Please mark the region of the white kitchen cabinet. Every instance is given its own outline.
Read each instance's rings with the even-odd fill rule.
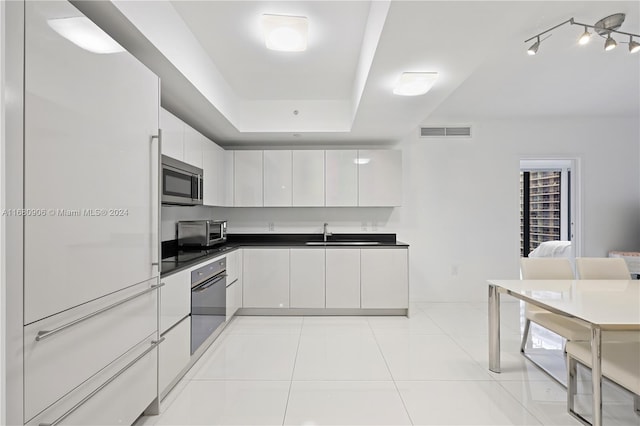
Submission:
[[[156,398],[158,390],[158,350],[154,348],[152,341],[156,339],[155,333],[146,338],[135,347],[120,358],[77,387],[32,419],[26,419],[25,424],[32,426],[52,424],[68,412],[71,412],[61,423],[65,425],[132,425],[145,408]],[[86,360],[78,357],[78,363]],[[49,386],[53,383],[48,383],[44,386]],[[139,357],[136,362],[131,364]]]
[[[399,248],[387,249],[378,248],[368,249],[362,248],[361,253],[361,308],[366,309],[371,308],[408,309],[408,250]]]
[[[292,152],[289,150],[268,150],[263,152],[264,182],[264,207],[287,207],[292,205]]]
[[[243,308],[289,308],[289,249],[275,248],[244,248],[243,253]]]
[[[206,143],[211,143],[208,139],[197,131],[189,126],[185,124],[184,139],[184,162],[185,162],[199,168],[203,168],[203,151]]]
[[[226,188],[224,162],[225,161],[224,150],[216,144],[207,139],[203,143],[203,202],[204,205],[213,206],[223,206],[225,203],[225,192]]]
[[[362,207],[371,206],[400,206],[402,203],[402,152],[398,150],[358,150],[358,205]]]
[[[190,351],[191,323],[191,317],[187,316],[180,322],[168,331],[163,334],[164,341],[159,345],[159,369],[158,378],[160,394],[162,395],[169,391],[168,387],[174,379],[176,379],[185,367],[189,364],[191,355]]]
[[[290,248],[290,308],[325,308],[325,248]]]
[[[360,269],[360,260],[361,250],[350,248],[326,248],[326,308],[354,308],[359,309],[361,306],[361,297],[360,288],[361,284]]]
[[[259,207],[263,206],[263,151],[235,151],[234,160],[234,207]]]
[[[293,191],[292,202],[293,206],[308,207],[324,206],[325,202],[324,198],[325,190],[325,174],[324,151],[320,150],[294,150],[292,157],[293,161],[292,180]]]
[[[226,151],[226,149],[223,153],[223,184],[224,182],[223,191],[223,206],[228,207],[234,207],[234,151]]]
[[[226,258],[227,262],[227,289],[226,320],[229,321],[235,314],[237,310],[243,306],[242,294],[243,290],[242,273],[242,250],[239,249],[227,254]]]
[[[157,330],[157,306],[158,290],[148,291],[153,281],[134,286],[33,323],[26,326],[24,332],[24,375],[25,419],[30,419],[121,356]],[[36,339],[40,332],[53,330],[71,324],[71,325],[38,341]],[[100,308],[113,305],[117,306],[74,324],[78,320],[94,313]],[[115,304],[137,295],[138,296],[118,305]],[[140,412],[146,407],[140,407]]]
[[[358,206],[358,151],[354,150],[327,150],[325,153],[325,205],[329,207]]]
[[[190,268],[165,277],[161,277],[161,282],[165,284],[160,290],[161,296],[161,304],[160,333],[163,333],[190,314],[191,306],[191,288],[190,284],[191,280],[190,273]]]
[[[158,241],[158,191],[157,184],[158,144],[150,138],[159,130],[159,78],[129,53],[98,55],[81,48],[55,33],[47,22],[48,18],[82,15],[69,2],[47,2],[26,2],[24,136],[24,208],[30,211],[47,211],[46,215],[24,217],[24,323],[28,324],[157,276],[157,250],[152,248]]]
[[[227,280],[227,284],[230,284],[239,279],[240,279],[241,270],[242,266],[242,249],[236,249],[226,255],[226,262]]]
[[[162,130],[162,154],[173,158],[182,161],[184,160],[184,123],[168,111],[161,107],[160,112],[160,127]]]
[[[226,321],[228,321],[234,316],[238,309],[242,307],[242,282],[237,280],[231,284],[227,286],[226,293]]]

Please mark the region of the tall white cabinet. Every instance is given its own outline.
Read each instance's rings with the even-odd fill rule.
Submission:
[[[77,46],[54,31],[51,22],[57,18],[83,15],[67,1],[25,2],[24,149],[24,208],[40,213],[24,217],[24,423],[52,423],[63,416],[69,421],[91,423],[131,423],[157,396],[158,282],[158,218],[158,143],[151,137],[159,132],[159,79],[129,53],[97,54]],[[99,403],[103,403],[99,415],[89,416],[89,408]],[[88,397],[84,404],[75,405]]]

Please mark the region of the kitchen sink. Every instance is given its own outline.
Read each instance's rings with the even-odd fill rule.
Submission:
[[[319,246],[330,245],[339,245],[352,246],[373,245],[379,245],[381,242],[371,241],[334,241],[322,242],[318,242],[312,241],[314,242],[305,242],[306,245],[315,245]]]

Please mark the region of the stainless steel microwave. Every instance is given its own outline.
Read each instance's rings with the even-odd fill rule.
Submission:
[[[203,205],[203,170],[199,168],[177,160],[164,155],[162,157],[162,204],[185,205]]]
[[[227,232],[227,221],[199,220],[193,221],[179,221],[177,225],[178,243],[178,247],[207,247],[226,242]]]

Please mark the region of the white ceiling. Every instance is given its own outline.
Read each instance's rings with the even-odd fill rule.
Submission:
[[[114,0],[118,13],[102,13],[93,19],[162,77],[162,104],[193,126],[220,144],[323,144],[388,143],[400,139],[424,122],[469,121],[480,118],[617,115],[640,116],[640,54],[630,55],[625,44],[610,52],[603,52],[603,39],[594,37],[588,46],[578,46],[575,42],[584,28],[566,25],[553,31],[551,38],[542,42],[538,55],[529,58],[524,40],[569,18],[592,24],[602,17],[619,12],[628,14],[621,31],[640,33],[640,2],[603,1],[533,2],[511,1],[373,1],[156,1],[132,2]],[[299,53],[267,51],[260,36],[259,17],[264,13],[300,15],[310,18],[309,50]],[[391,94],[394,83],[403,71],[438,71],[441,76],[432,90],[424,96],[402,97]]]

